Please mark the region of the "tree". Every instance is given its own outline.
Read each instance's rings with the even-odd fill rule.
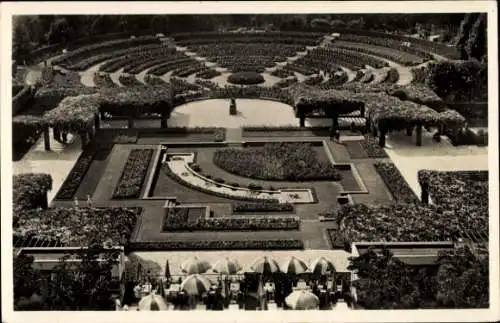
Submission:
[[[486,22],[486,13],[481,13],[474,23],[471,29],[469,37],[465,45],[465,49],[467,53],[469,59],[474,59],[481,60],[487,52]]]
[[[50,44],[58,44],[56,43],[66,44],[74,39],[74,31],[66,18],[58,18],[51,23],[50,28],[47,34],[47,39]]]
[[[94,245],[87,248],[79,250],[75,255],[69,255],[62,258],[60,263],[54,268],[50,285],[52,293],[49,297],[48,302],[51,310],[108,310],[114,306],[109,291],[110,287],[111,271],[116,262],[118,251],[113,251],[107,250],[99,245]],[[70,256],[76,256],[77,262],[69,262]]]
[[[418,285],[414,280],[414,275],[411,269],[399,260],[395,258],[390,250],[384,247],[379,255],[371,248],[366,252],[355,258],[350,258],[349,270],[354,270],[360,279],[353,282],[353,286],[357,288],[358,304],[367,309],[386,309],[409,308],[417,308],[420,303],[420,291]]]
[[[40,290],[41,276],[39,271],[33,269],[33,264],[34,258],[30,256],[22,255],[15,256],[13,260],[14,286],[14,304],[22,298],[27,298],[31,297],[35,293],[40,294]]]
[[[437,297],[438,303],[442,306],[452,308],[487,308],[489,305],[489,258],[487,253],[474,255],[468,247],[461,247],[450,252],[442,253],[438,261],[439,267],[437,278]]]

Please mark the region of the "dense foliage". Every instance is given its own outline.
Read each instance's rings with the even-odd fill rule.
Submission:
[[[371,249],[356,258],[351,258],[349,269],[356,271],[358,278],[352,284],[356,288],[357,304],[366,309],[405,309],[428,308],[487,308],[489,304],[489,287],[488,254],[481,252],[472,253],[469,247],[460,247],[450,251],[443,251],[439,255],[435,265],[420,268],[405,264],[395,257],[389,249],[384,248],[379,253]]]
[[[66,246],[89,246],[96,242],[102,243],[105,246],[114,246],[127,244],[134,228],[138,217],[143,210],[139,208],[87,208],[82,207],[78,208],[51,208],[42,211],[30,210],[20,212],[17,219],[13,225],[13,234],[25,237],[33,237],[41,239],[56,239]]]
[[[122,174],[113,194],[113,198],[119,199],[138,198],[140,194],[142,187],[154,150],[152,149],[132,149],[130,152],[124,167]]]
[[[238,175],[257,179],[289,181],[340,180],[341,176],[330,163],[319,160],[316,152],[308,143],[269,143],[261,147],[250,147],[242,149],[229,148],[216,151],[213,160],[214,164],[227,171]]]
[[[50,174],[36,173],[26,173],[26,174],[13,175],[13,206],[14,212],[31,209],[35,209],[39,207],[47,204],[47,199],[46,195],[48,191],[52,189],[52,178]],[[45,201],[45,203],[41,203],[41,201]]]

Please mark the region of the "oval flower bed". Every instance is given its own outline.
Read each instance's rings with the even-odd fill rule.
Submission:
[[[264,78],[261,74],[254,72],[240,71],[242,72],[237,72],[232,74],[228,76],[227,81],[230,83],[235,84],[248,85],[252,85],[259,84],[265,82]]]
[[[269,143],[261,147],[255,147],[240,149],[229,148],[216,151],[213,158],[214,164],[224,170],[241,176],[258,179],[266,180],[289,181],[340,180],[341,176],[335,169],[332,164],[318,160],[317,154],[312,148],[310,144],[304,143]]]
[[[146,173],[154,151],[153,149],[134,149],[131,150],[120,179],[113,194],[113,198],[121,199],[128,198],[138,198],[140,194]]]

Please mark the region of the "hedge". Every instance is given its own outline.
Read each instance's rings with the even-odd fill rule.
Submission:
[[[252,231],[291,230],[300,230],[300,217],[279,217],[261,218],[249,217],[207,218],[209,219],[201,218],[194,221],[188,221],[186,212],[185,216],[178,214],[167,214],[164,221],[163,226],[163,231],[171,231],[175,232],[180,231]]]
[[[230,83],[234,84],[249,85],[253,85],[262,83],[265,81],[264,77],[260,74],[255,72],[247,71],[241,71],[232,74],[228,76],[227,81]]]
[[[304,249],[304,244],[302,240],[289,239],[287,240],[235,240],[229,241],[225,240],[211,241],[210,240],[198,241],[138,241],[130,243],[130,251],[158,251],[181,250],[300,250]]]
[[[46,199],[47,192],[52,189],[52,185],[53,183],[51,175],[42,173],[26,173],[13,176],[13,205],[14,213],[23,210],[34,209],[40,206],[41,201],[41,197]]]
[[[65,246],[84,247],[96,242],[109,246],[123,245],[127,243],[131,236],[137,221],[142,211],[142,208],[124,208],[120,207],[102,208],[93,208],[82,207],[78,208],[52,208],[41,211],[32,210],[19,213],[18,221],[14,224],[13,233],[18,236],[25,237],[33,237],[40,239],[57,240]]]
[[[251,213],[266,212],[264,213],[271,212],[294,212],[294,208],[292,204],[288,203],[268,203],[262,202],[264,203],[236,203],[232,204],[232,213]]]

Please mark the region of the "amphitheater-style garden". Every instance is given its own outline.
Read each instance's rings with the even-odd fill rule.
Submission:
[[[228,250],[337,250],[347,259],[351,242],[387,242],[457,241],[480,245],[488,242],[487,104],[479,104],[477,84],[485,85],[485,66],[477,61],[459,61],[460,53],[453,47],[411,38],[412,46],[400,45],[405,39],[382,33],[341,29],[330,32],[205,32],[172,34],[120,35],[83,40],[68,47],[40,49],[29,56],[29,66],[19,67],[13,94],[14,235],[15,247],[83,246],[95,241],[125,246],[126,252]],[[445,73],[455,73],[456,88],[472,88],[471,84],[461,84],[460,76],[473,72],[475,88],[452,95],[469,95],[469,104],[450,100],[453,84],[445,92],[441,85]]]

